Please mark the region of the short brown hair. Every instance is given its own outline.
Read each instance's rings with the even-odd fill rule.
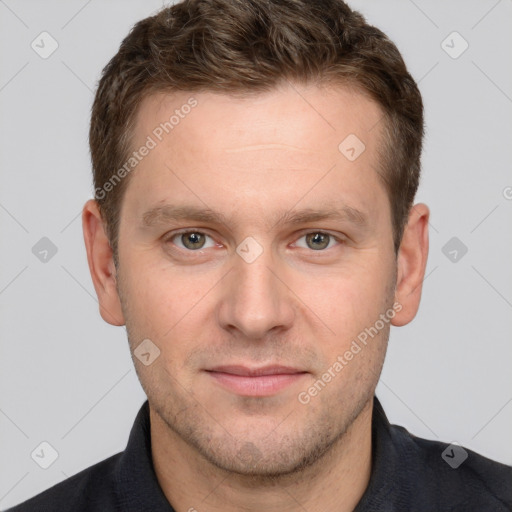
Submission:
[[[351,86],[375,100],[383,111],[380,165],[379,173],[388,193],[392,217],[395,253],[398,251],[406,222],[419,183],[421,150],[424,130],[422,98],[416,83],[409,73],[397,48],[382,31],[368,24],[360,13],[352,10],[341,0],[183,0],[137,23],[123,41],[118,52],[103,70],[92,109],[89,139],[97,200],[112,248],[116,256],[121,200],[129,177],[112,182],[115,173],[129,158],[133,130],[138,107],[144,98],[156,92],[189,91],[209,91],[230,94],[249,94],[270,91],[284,81],[306,84],[343,84]]]

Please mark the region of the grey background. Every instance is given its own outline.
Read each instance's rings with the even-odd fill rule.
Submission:
[[[79,211],[92,192],[87,137],[90,105],[98,75],[134,22],[153,13],[163,5],[157,1],[30,1],[0,0],[0,116],[1,154],[0,224],[1,228],[0,275],[1,346],[0,367],[0,508],[8,508],[90,465],[124,449],[132,422],[145,397],[133,370],[124,329],[111,327],[101,320],[86,262]],[[423,178],[417,199],[431,206],[430,253],[420,311],[411,325],[392,329],[388,355],[378,393],[391,421],[422,437],[458,442],[496,460],[512,464],[511,428],[512,424],[511,320],[512,296],[512,199],[511,150],[512,106],[512,0],[451,1],[361,0],[350,2],[395,41],[419,84],[425,101],[427,129],[423,162]],[[48,59],[42,59],[30,46],[42,31],[48,31],[60,46]],[[29,455],[44,440],[58,451],[58,459],[45,471]],[[467,50],[455,60],[446,53],[440,43],[455,30],[470,44]],[[58,252],[43,264],[31,250],[42,237],[49,237]],[[455,236],[469,249],[453,263],[441,250]],[[446,40],[452,52],[462,49],[457,37]]]

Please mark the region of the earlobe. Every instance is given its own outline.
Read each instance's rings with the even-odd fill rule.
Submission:
[[[397,262],[397,280],[395,294],[395,301],[401,304],[402,308],[395,316],[391,323],[396,326],[402,326],[412,321],[418,311],[428,255],[428,223],[430,212],[426,204],[418,203],[411,208],[407,224],[405,228],[400,247]]]
[[[125,322],[117,289],[116,280],[116,271],[112,249],[105,231],[98,205],[95,200],[89,200],[84,206],[82,214],[82,221],[84,240],[86,248],[89,268],[98,299],[101,317],[108,323],[117,326],[123,326]]]

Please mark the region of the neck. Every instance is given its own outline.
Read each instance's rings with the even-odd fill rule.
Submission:
[[[370,400],[348,429],[331,447],[322,458],[300,472],[269,478],[235,474],[214,466],[172,431],[150,406],[150,415],[153,464],[158,481],[166,497],[177,512],[201,512],[262,511],[260,510],[287,512],[297,511],[348,512],[354,509],[367,487],[371,470],[371,423],[373,400]]]

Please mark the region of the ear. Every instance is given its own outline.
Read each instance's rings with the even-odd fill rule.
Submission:
[[[82,224],[89,268],[98,299],[100,313],[103,319],[108,323],[115,326],[120,326],[126,324],[116,286],[116,271],[111,247],[106,234],[97,201],[90,199],[84,206],[82,213]]]
[[[391,321],[392,325],[399,326],[405,325],[412,321],[418,311],[428,255],[429,242],[428,235],[428,223],[430,212],[426,204],[418,203],[411,208],[397,257],[397,282],[395,292],[395,301],[401,304],[402,308],[398,311]]]

